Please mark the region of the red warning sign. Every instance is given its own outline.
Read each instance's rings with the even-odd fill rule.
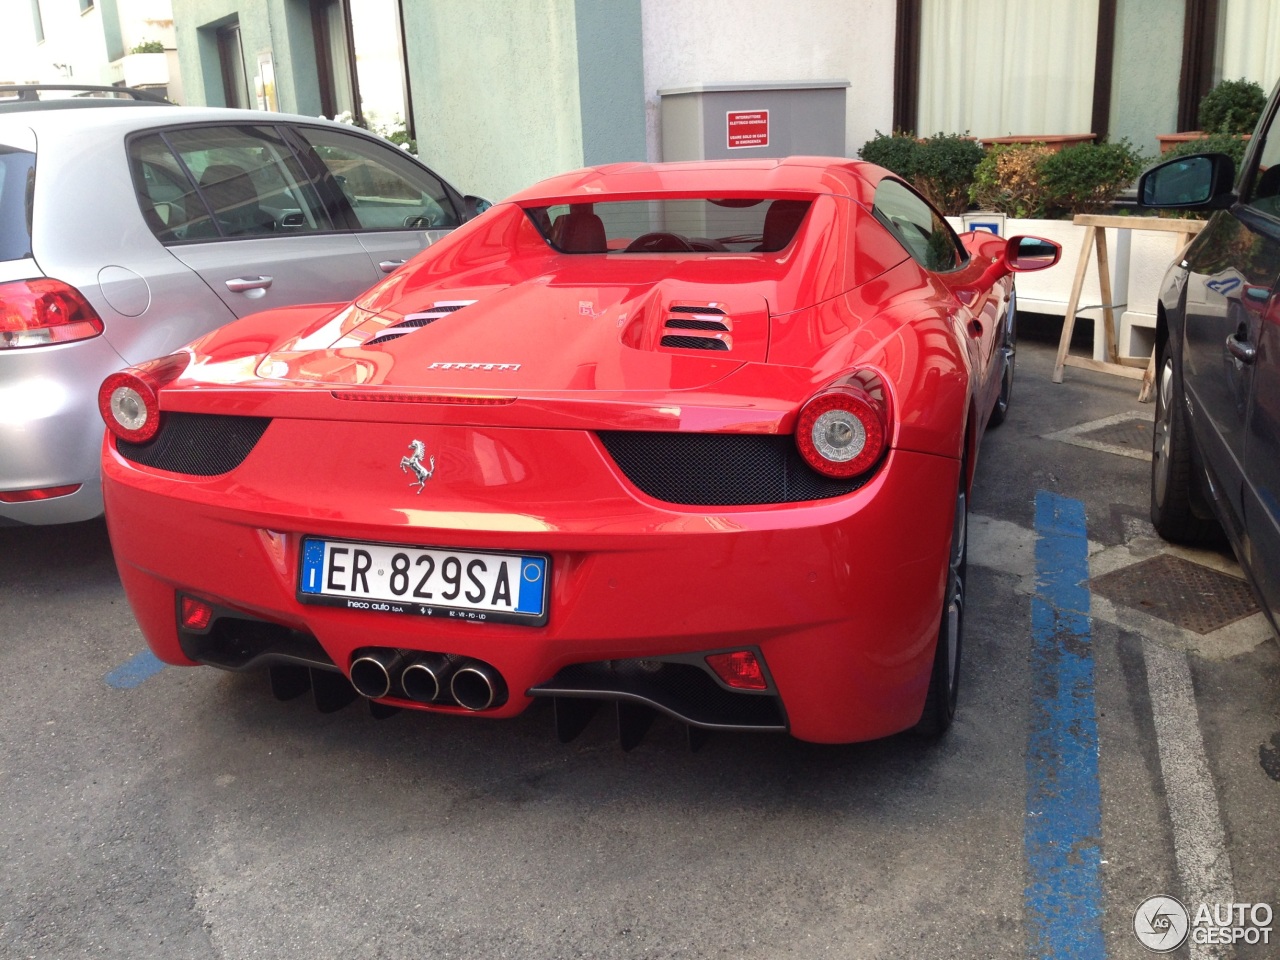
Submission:
[[[769,110],[759,110],[757,111],[735,111],[727,112],[727,148],[766,147],[769,143]]]

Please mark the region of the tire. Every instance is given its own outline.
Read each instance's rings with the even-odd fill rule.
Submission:
[[[1218,540],[1222,535],[1220,526],[1213,520],[1196,516],[1192,506],[1192,497],[1195,480],[1192,454],[1194,441],[1187,424],[1181,373],[1165,341],[1161,345],[1157,362],[1156,407],[1153,434],[1150,517],[1156,530],[1165,540],[1190,545],[1200,545]]]
[[[1001,389],[987,423],[991,427],[998,426],[1005,421],[1010,404],[1015,370],[1017,321],[1016,312],[1016,293],[1011,295],[1005,323],[1005,333],[1002,344],[998,348],[1002,356]]]
[[[951,725],[955,715],[958,697],[960,663],[962,653],[966,579],[967,575],[967,496],[965,488],[965,471],[963,465],[955,506],[946,588],[944,594],[938,638],[929,686],[922,715],[915,728],[917,735],[933,738],[941,736]]]

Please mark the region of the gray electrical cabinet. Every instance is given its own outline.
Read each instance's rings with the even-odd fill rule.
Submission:
[[[775,158],[793,155],[845,156],[846,92],[851,83],[837,79],[784,83],[740,83],[676,87],[659,90],[662,133],[662,159],[668,161],[765,157]]]

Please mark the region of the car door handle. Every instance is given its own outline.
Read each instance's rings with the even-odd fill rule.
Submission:
[[[384,273],[391,273],[407,262],[404,258],[397,260],[385,260],[378,263],[379,269]]]
[[[269,276],[259,276],[255,277],[244,277],[236,278],[225,281],[226,287],[232,292],[244,292],[254,290],[267,290],[272,284],[273,278]]]
[[[1250,342],[1243,341],[1232,335],[1227,338],[1226,347],[1231,356],[1243,364],[1252,364],[1256,357],[1256,346]]]

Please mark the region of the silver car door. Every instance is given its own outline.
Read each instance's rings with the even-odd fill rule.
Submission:
[[[131,141],[130,152],[146,220],[174,256],[199,275],[236,316],[295,303],[350,300],[380,277],[354,236],[332,220],[286,142],[273,127],[203,125],[148,134]]]

